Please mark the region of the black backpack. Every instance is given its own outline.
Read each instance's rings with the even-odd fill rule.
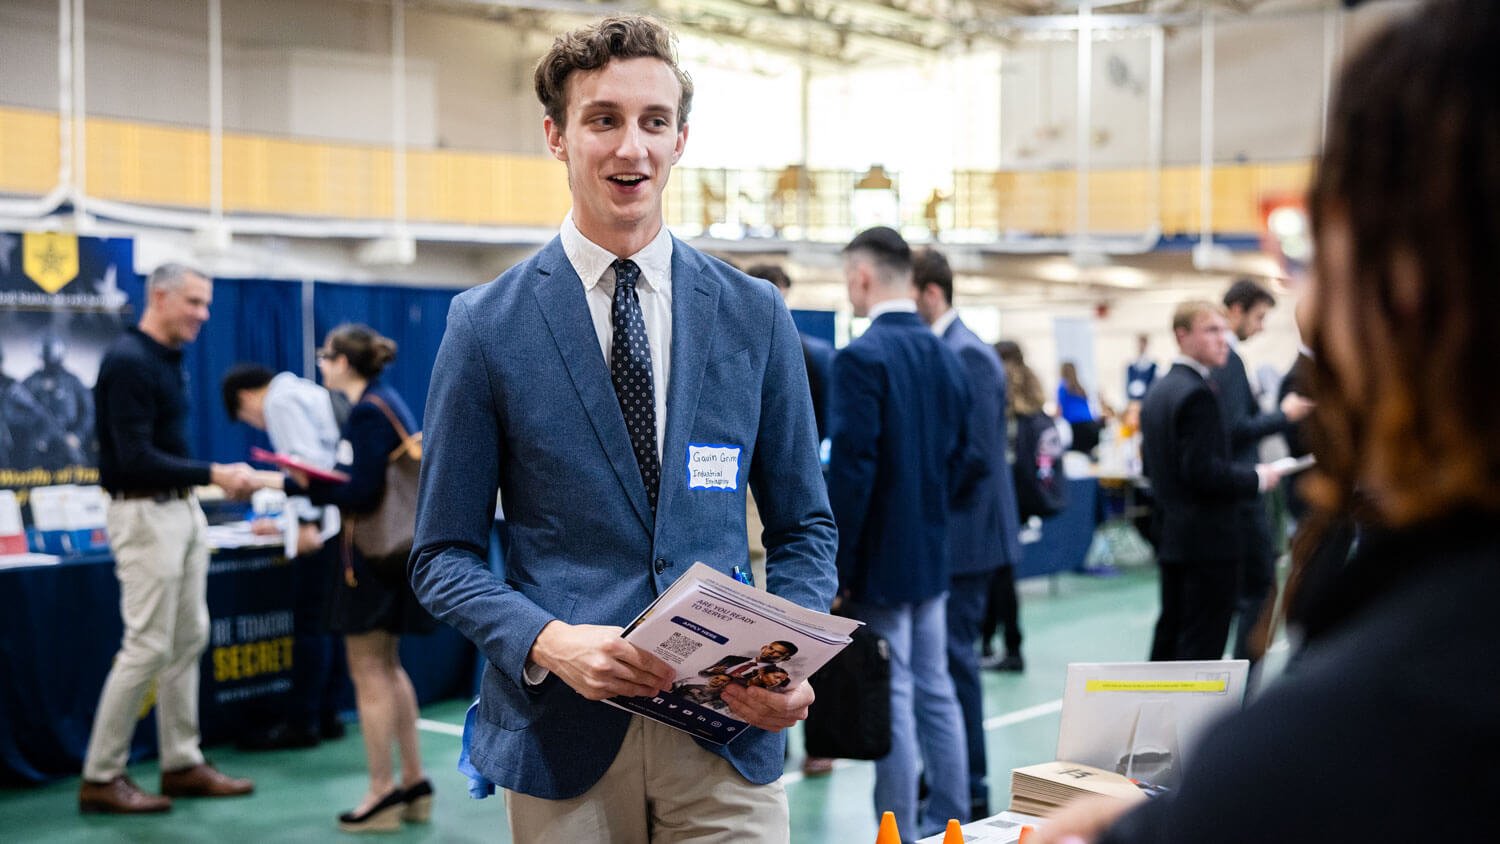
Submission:
[[[1033,516],[1045,518],[1056,514],[1067,506],[1066,478],[1063,468],[1063,445],[1053,419],[1044,412],[1016,416],[1015,462],[1013,468],[1019,514],[1023,523]]]

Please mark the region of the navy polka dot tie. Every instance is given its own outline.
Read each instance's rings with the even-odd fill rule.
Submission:
[[[614,261],[615,285],[611,314],[613,328],[611,378],[653,513],[657,506],[660,472],[656,433],[657,429],[651,353],[636,289],[641,269],[631,260]]]

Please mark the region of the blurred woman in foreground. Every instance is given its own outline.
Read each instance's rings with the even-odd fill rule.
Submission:
[[[1180,789],[1130,812],[1097,803],[1076,805],[1041,829],[1041,842],[1224,842],[1480,840],[1495,834],[1490,800],[1500,784],[1500,660],[1495,659],[1495,615],[1500,602],[1500,407],[1493,328],[1500,319],[1500,85],[1500,4],[1489,0],[1432,0],[1365,43],[1344,70],[1309,202],[1318,249],[1310,341],[1318,400],[1313,435],[1319,466],[1307,489],[1321,524],[1349,515],[1363,527],[1356,550],[1309,606],[1312,637],[1294,673],[1209,734],[1193,754]]]

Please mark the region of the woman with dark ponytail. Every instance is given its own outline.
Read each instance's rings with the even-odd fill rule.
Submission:
[[[399,635],[431,632],[437,624],[416,600],[408,582],[384,583],[354,548],[347,531],[343,535],[342,564],[331,602],[330,628],[344,636],[369,771],[369,788],[359,805],[339,817],[340,830],[353,832],[397,830],[402,820],[426,821],[434,793],[422,767],[417,732],[418,704],[410,681],[399,660]],[[295,494],[300,486],[314,503],[336,505],[346,520],[374,511],[383,499],[388,458],[418,426],[402,397],[380,381],[381,372],[396,358],[396,344],[367,326],[344,323],[331,331],[316,356],[325,387],[345,394],[352,406],[339,447],[338,468],[350,476],[348,483],[326,483],[293,471],[288,491]],[[391,752],[399,747],[401,768],[398,781]]]

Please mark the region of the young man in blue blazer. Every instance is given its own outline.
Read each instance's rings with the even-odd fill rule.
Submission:
[[[839,531],[838,582],[855,615],[888,641],[891,653],[892,751],[876,763],[875,808],[894,812],[900,830],[918,838],[941,830],[947,819],[968,816],[970,800],[963,720],[948,667],[945,605],[950,582],[950,512],[963,501],[985,469],[969,446],[968,417],[971,401],[961,362],[917,316],[910,247],[894,229],[879,227],[858,234],[845,249],[845,274],[855,315],[871,317],[869,329],[835,356],[830,412],[829,494]],[[924,814],[917,811],[919,761],[932,793]]]
[[[602,703],[609,697],[652,695],[677,680],[673,667],[620,638],[623,627],[697,560],[725,572],[747,564],[746,485],[754,489],[765,527],[766,589],[799,604],[826,611],[834,593],[835,532],[819,467],[812,409],[797,330],[775,290],[673,239],[662,223],[661,194],[686,142],[692,84],[675,63],[671,34],[652,20],[631,17],[608,19],[560,36],[535,72],[549,150],[567,166],[573,208],[557,239],[497,279],[455,298],[434,371],[424,427],[426,451],[410,575],[420,600],[438,617],[474,641],[487,660],[470,753],[477,770],[503,788],[515,841],[787,841],[789,830],[782,774],[785,728],[804,718],[814,693],[806,683],[783,694],[735,686],[722,693],[732,712],[757,727],[721,747]],[[503,580],[484,561],[498,487],[505,503],[509,543]],[[695,469],[689,453],[710,446],[734,468],[728,483]]]

